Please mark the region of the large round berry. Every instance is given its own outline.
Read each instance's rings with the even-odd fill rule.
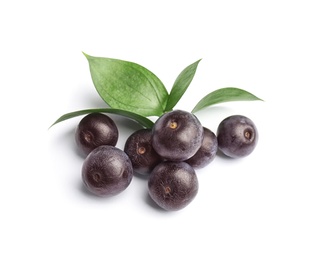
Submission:
[[[218,144],[216,135],[210,130],[209,129],[204,127],[204,136],[203,141],[201,146],[194,156],[185,161],[189,164],[194,168],[202,168],[206,166],[210,163],[215,159],[218,148]]]
[[[255,125],[252,120],[244,116],[240,115],[234,115],[224,119],[219,125],[217,131],[217,136],[219,149],[227,156],[234,158],[243,157],[249,155],[255,148],[257,144],[258,140],[258,134],[257,129]]]
[[[85,116],[79,123],[76,129],[75,133],[75,137],[76,143],[79,148],[83,153],[84,155],[88,155],[92,150],[101,145],[108,145],[115,146],[118,140],[118,129],[115,123],[111,118],[104,114],[98,113],[92,113]]]
[[[184,162],[162,162],[153,169],[149,178],[148,184],[149,194],[152,199],[162,208],[166,210],[179,210],[187,206],[196,196],[198,192],[198,180],[195,172],[193,168],[188,164]]]
[[[194,114],[185,111],[179,110],[173,110],[175,111],[168,112],[162,115],[155,123],[153,127],[153,134],[152,143],[153,147],[159,155],[166,159],[170,161],[184,161],[190,158],[197,152],[201,145],[203,138],[203,128],[200,122]]]
[[[96,195],[101,196],[112,196],[118,194],[123,191],[128,187],[131,182],[133,175],[133,168],[130,160],[128,156],[121,150],[115,147],[106,145],[102,145],[95,149],[88,155],[84,161],[82,168],[82,178],[85,185],[89,191]]]
[[[124,148],[124,152],[128,155],[132,163],[134,171],[140,174],[149,174],[152,170],[158,163],[162,161],[162,159],[156,152],[153,148],[151,140],[152,138],[152,129],[140,129],[131,134],[126,141]]]

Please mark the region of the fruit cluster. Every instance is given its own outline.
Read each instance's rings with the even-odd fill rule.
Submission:
[[[261,99],[249,92],[240,88],[230,87],[222,88],[211,91],[199,100],[190,112],[175,109],[175,105],[179,102],[191,83],[200,60],[191,64],[181,71],[169,91],[158,77],[148,69],[136,63],[117,59],[91,56],[84,53],[89,63],[90,71],[94,87],[107,106],[102,108],[85,109],[64,114],[53,123],[53,125],[76,116],[86,115],[80,122],[76,131],[76,142],[86,157],[82,170],[83,181],[88,190],[99,196],[113,196],[125,190],[130,184],[134,173],[148,175],[148,188],[150,197],[162,208],[168,210],[179,210],[188,205],[195,197],[198,191],[198,182],[195,169],[202,168],[213,161],[218,150],[230,157],[242,157],[251,153],[255,148],[258,138],[256,127],[250,119],[239,115],[230,116],[221,122],[217,130],[217,135],[207,128],[203,127],[194,113],[213,105],[233,101],[252,101]],[[135,132],[127,139],[123,150],[116,147],[118,139],[118,130],[113,120],[106,115],[108,113],[120,115],[133,120],[140,124],[144,128]],[[155,123],[149,119],[150,115],[157,117]]]
[[[112,119],[103,113],[92,113],[85,116],[78,125],[75,134],[76,143],[86,157],[82,169],[82,181],[89,191],[98,196],[113,196],[122,192],[129,186],[134,174],[148,175],[148,190],[150,196],[158,206],[166,210],[179,210],[187,206],[195,197],[198,191],[198,181],[195,170],[206,166],[213,161],[218,150],[230,157],[235,158],[247,156],[254,150],[258,140],[258,133],[255,125],[248,117],[236,115],[225,118],[218,126],[216,135],[209,129],[203,126],[194,114],[183,110],[172,110],[159,117],[152,128],[143,128],[131,134],[127,139],[123,150],[116,147],[118,139],[118,128]]]

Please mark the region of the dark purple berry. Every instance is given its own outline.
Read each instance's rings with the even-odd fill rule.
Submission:
[[[148,183],[149,195],[155,202],[158,205],[162,208],[169,211],[179,210],[187,206],[196,196],[198,192],[198,180],[195,172],[193,168],[188,164],[184,162],[162,162],[154,168],[150,175]]]
[[[85,116],[79,123],[76,129],[75,134],[75,140],[77,145],[86,157],[92,150],[101,145],[108,145],[115,146],[118,140],[118,135],[119,135],[117,126],[111,118],[104,114],[98,113],[92,113]]]
[[[210,130],[209,129],[204,127],[204,136],[202,144],[198,151],[196,152],[194,156],[185,161],[189,164],[194,168],[199,169],[197,168],[202,168],[206,166],[213,161],[216,156],[216,155],[218,148],[218,144],[216,135]]]
[[[219,125],[217,131],[217,136],[219,149],[227,156],[234,158],[244,157],[250,154],[255,148],[257,144],[258,140],[258,134],[257,129],[252,120],[244,116],[240,115],[234,115],[224,119]]]
[[[200,122],[194,114],[185,111],[179,110],[173,110],[175,111],[168,112],[162,115],[155,123],[153,129],[153,134],[152,143],[153,147],[158,154],[164,158],[170,161],[184,161],[190,158],[197,152],[201,145],[203,138],[203,128]]]
[[[95,149],[88,155],[84,161],[82,168],[82,177],[84,184],[89,191],[96,195],[101,196],[113,196],[119,194],[127,188],[131,182],[133,175],[133,168],[130,160],[128,156],[121,150],[115,147],[106,145],[102,145]]]
[[[156,152],[153,148],[151,140],[152,140],[152,129],[141,129],[136,131],[128,137],[124,147],[124,151],[129,157],[132,163],[134,171],[140,174],[149,174],[152,170],[158,163],[162,161],[162,159]]]

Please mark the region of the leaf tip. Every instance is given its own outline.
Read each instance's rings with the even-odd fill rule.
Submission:
[[[82,51],[83,54],[88,60],[91,56]]]
[[[62,116],[59,118],[51,124],[48,128],[49,131],[52,127],[60,122],[66,120],[62,118],[64,117]]]
[[[199,59],[195,62],[193,63],[196,64],[197,64],[196,67],[202,59],[201,57],[200,59]]]
[[[57,125],[57,121],[54,122],[54,123],[49,126],[47,130],[50,130],[56,123]]]

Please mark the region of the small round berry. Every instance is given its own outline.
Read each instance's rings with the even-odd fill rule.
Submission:
[[[201,145],[203,138],[203,128],[200,122],[194,114],[185,111],[179,110],[173,110],[175,111],[168,112],[162,115],[155,123],[153,127],[153,134],[152,143],[153,147],[158,154],[163,158],[170,161],[184,161],[190,158],[197,152]]]
[[[78,147],[82,153],[86,156],[94,149],[101,145],[108,145],[115,146],[118,140],[118,129],[115,123],[111,118],[104,114],[98,113],[92,113],[85,116],[79,123],[76,129],[75,134],[75,140]]]
[[[169,211],[179,210],[187,206],[196,196],[198,192],[198,180],[194,169],[188,164],[184,162],[162,162],[155,167],[151,173],[148,183],[149,194],[156,204],[162,208]]]
[[[252,120],[244,116],[240,115],[234,115],[224,119],[219,125],[217,131],[217,135],[219,150],[223,152],[227,156],[234,158],[244,157],[252,153],[256,146],[258,141],[258,132],[256,127]]]
[[[119,194],[127,188],[131,182],[133,175],[133,168],[130,160],[126,153],[118,148],[111,146],[106,145],[102,145],[93,150],[85,159],[82,168],[82,179],[84,184],[89,191],[98,196],[113,196]]]
[[[201,146],[194,156],[193,156],[184,162],[186,162],[196,169],[202,168],[206,166],[210,163],[215,159],[218,148],[218,143],[216,135],[210,130],[209,129],[204,127],[204,136],[203,141]]]
[[[126,142],[124,147],[124,151],[129,157],[132,163],[135,172],[145,175],[145,174],[149,174],[152,170],[158,163],[162,161],[162,159],[156,152],[153,148],[151,140],[152,138],[152,129],[139,129],[129,136]]]

